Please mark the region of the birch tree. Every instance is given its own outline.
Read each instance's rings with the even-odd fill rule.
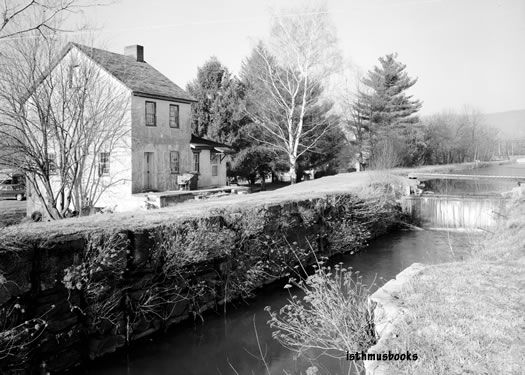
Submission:
[[[247,107],[248,114],[264,131],[266,137],[258,140],[267,144],[285,154],[288,162],[291,182],[296,183],[296,165],[299,157],[313,148],[333,124],[323,121],[306,125],[306,119],[310,108],[320,104],[324,100],[322,95],[317,95],[325,79],[338,68],[339,58],[336,42],[335,32],[324,7],[318,7],[291,11],[273,15],[270,37],[267,43],[260,43],[254,50],[252,67],[248,73],[249,77],[248,81],[252,83],[251,102]]]

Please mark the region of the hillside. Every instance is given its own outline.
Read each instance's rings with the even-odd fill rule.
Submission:
[[[502,138],[511,139],[521,138],[525,138],[525,109],[521,110],[517,110],[487,114],[483,115],[486,124],[494,127],[500,130]]]

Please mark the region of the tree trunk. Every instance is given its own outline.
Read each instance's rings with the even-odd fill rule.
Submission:
[[[296,169],[296,159],[294,155],[290,155],[289,160],[289,168],[290,182],[291,184],[295,184],[297,180]]]
[[[266,180],[265,182],[266,175],[263,173],[260,174],[261,178],[261,190],[266,190]]]
[[[290,167],[289,173],[290,177],[290,182],[291,184],[295,184],[297,179],[295,167]]]

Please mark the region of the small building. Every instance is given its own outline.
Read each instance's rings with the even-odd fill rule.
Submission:
[[[197,100],[145,61],[144,47],[137,45],[126,47],[123,55],[70,42],[48,74],[59,67],[73,71],[81,64],[89,64],[101,70],[101,77],[114,87],[110,92],[115,95],[126,98],[128,108],[125,113],[128,130],[118,141],[118,145],[109,152],[101,152],[93,157],[104,189],[94,207],[114,207],[117,212],[134,208],[137,204],[131,204],[133,194],[148,192],[160,192],[178,190],[188,187],[188,176],[194,176],[192,187],[200,189],[218,187],[226,185],[226,162],[227,154],[233,152],[229,146],[192,135],[191,124],[191,104]],[[28,215],[38,209],[39,203],[32,194],[28,194]]]
[[[227,172],[226,163],[228,159],[228,155],[233,152],[230,146],[192,135],[190,142],[190,146],[192,151],[192,171],[197,172],[197,176],[198,188],[218,187],[227,185]]]

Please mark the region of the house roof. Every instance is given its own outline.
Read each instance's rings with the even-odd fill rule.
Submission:
[[[70,43],[67,50],[74,46],[84,53],[127,87],[135,94],[139,96],[154,97],[161,99],[195,102],[196,100],[184,90],[146,62],[139,62],[133,57],[115,53],[75,43]]]
[[[233,153],[234,151],[232,147],[228,145],[210,140],[192,134],[190,142],[191,148],[196,150],[207,149],[222,153]]]

